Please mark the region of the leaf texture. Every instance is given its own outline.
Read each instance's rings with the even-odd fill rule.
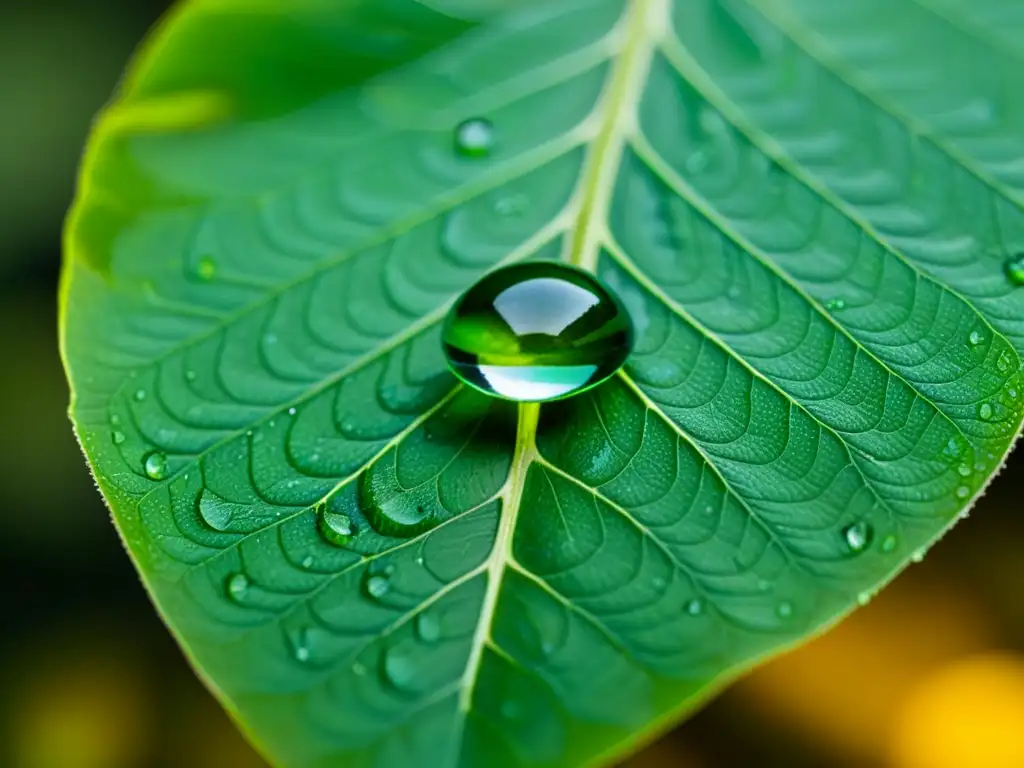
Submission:
[[[67,234],[61,342],[73,390],[72,419],[116,522],[156,604],[203,677],[273,763],[288,767],[558,768],[612,760],[650,731],[667,726],[745,668],[830,625],[878,589],[962,516],[1000,466],[1022,423],[1024,295],[1003,269],[1024,247],[1024,102],[1012,85],[1023,56],[1024,11],[1008,0],[555,0],[196,1],[182,5],[149,42],[92,136]],[[492,268],[521,259],[564,259],[595,271],[627,304],[640,340],[623,373],[592,392],[557,404],[514,406],[459,388],[441,356],[440,325],[453,298]],[[482,117],[494,124],[495,146],[486,158],[461,157],[454,144],[460,122]]]

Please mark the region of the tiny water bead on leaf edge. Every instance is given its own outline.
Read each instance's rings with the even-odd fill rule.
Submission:
[[[556,400],[585,391],[610,377],[623,365],[633,348],[634,330],[625,307],[613,293],[587,272],[559,262],[531,262],[504,267],[487,274],[458,299],[446,319],[443,338],[445,352],[450,368],[461,381],[489,395],[519,402],[539,402]]]

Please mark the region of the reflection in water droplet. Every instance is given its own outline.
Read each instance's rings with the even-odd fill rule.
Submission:
[[[151,452],[144,457],[143,464],[146,476],[153,480],[161,480],[166,477],[168,468],[166,456],[159,452]]]
[[[423,641],[427,643],[433,643],[439,640],[441,633],[441,626],[438,617],[429,611],[425,611],[417,616],[415,622],[415,628],[417,636]]]
[[[703,599],[695,598],[689,601],[686,605],[686,612],[692,616],[697,616],[703,613],[704,607]]]
[[[882,551],[888,553],[893,551],[896,549],[898,542],[897,536],[893,533],[888,534],[882,539],[880,547]]]
[[[387,595],[391,587],[390,581],[388,576],[384,574],[376,574],[368,571],[364,574],[363,581],[363,589],[366,595],[375,599],[380,599]]]
[[[217,269],[216,263],[213,257],[209,256],[202,256],[197,262],[195,266],[195,274],[200,280],[209,281],[213,279],[216,273]]]
[[[970,488],[966,486],[961,486],[957,488],[956,493],[957,498],[962,500],[968,498],[971,494]]]
[[[982,403],[978,408],[978,414],[979,418],[986,421],[992,419],[994,412],[992,405],[988,403]]]
[[[120,445],[124,443],[126,439],[125,435],[119,431],[114,431],[111,436],[112,442],[116,445]]]
[[[495,141],[493,124],[488,120],[481,118],[473,118],[463,122],[456,128],[455,139],[455,147],[458,154],[467,157],[480,158],[488,156],[491,152]]]
[[[984,335],[981,331],[975,330],[970,333],[968,337],[968,341],[971,346],[977,346],[981,344],[985,339]]]
[[[324,504],[320,509],[319,530],[325,539],[336,546],[346,546],[357,533],[357,527],[347,515],[330,511]]]
[[[873,533],[871,525],[863,521],[859,521],[850,525],[843,529],[843,536],[849,548],[852,552],[857,553],[864,551],[870,543]]]
[[[621,302],[592,275],[565,264],[550,262],[528,262],[498,269],[485,276],[460,297],[448,315],[444,330],[444,348],[450,368],[462,381],[487,394],[515,401],[536,402],[558,399],[587,390],[611,376],[623,365],[632,348],[635,336],[629,314]]]
[[[1016,254],[1004,263],[1004,270],[1010,282],[1017,286],[1024,285],[1024,254]]]
[[[242,602],[246,595],[250,586],[250,582],[247,576],[243,573],[236,573],[229,578],[227,582],[227,588],[229,596],[236,602]]]

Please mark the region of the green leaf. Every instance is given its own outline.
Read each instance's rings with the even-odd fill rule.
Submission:
[[[201,675],[271,760],[280,766],[510,768],[608,762],[677,719],[743,670],[829,626],[883,585],[963,515],[1001,465],[1022,422],[1024,295],[1009,265],[1024,247],[1024,103],[1013,86],[1024,55],[1024,18],[1013,0],[358,0],[199,0],[183,5],[152,38],[93,133],[67,235],[62,344],[73,390],[72,418],[105,497],[154,600]],[[515,406],[458,388],[442,357],[438,328],[453,298],[494,266],[528,258],[565,259],[597,272],[627,303],[639,344],[622,374],[588,394],[546,406]],[[459,153],[457,126],[476,117],[493,125],[493,147]]]

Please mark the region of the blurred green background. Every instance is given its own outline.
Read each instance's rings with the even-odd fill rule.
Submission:
[[[0,766],[16,768],[243,768],[263,766],[193,675],[152,609],[91,481],[65,415],[67,391],[56,347],[56,299],[62,218],[72,195],[76,164],[92,116],[108,97],[134,45],[168,4],[160,0],[6,0],[0,10],[0,322],[8,352],[0,377],[0,431],[0,591],[4,604],[0,635]],[[1024,768],[1024,549],[1023,456],[1017,456],[971,516],[878,599],[828,635],[766,666],[729,690],[704,711],[627,762],[629,768]]]

